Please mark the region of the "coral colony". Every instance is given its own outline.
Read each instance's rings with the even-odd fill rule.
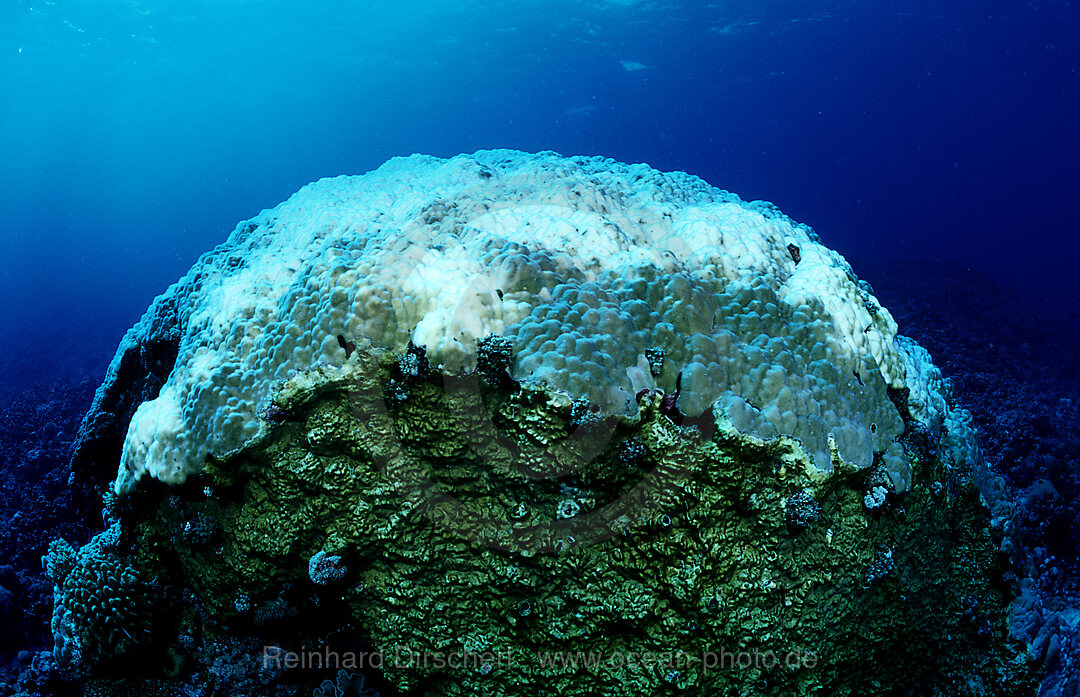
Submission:
[[[449,158],[398,158],[365,175],[321,180],[244,224],[156,300],[124,338],[76,443],[72,482],[104,496],[109,527],[81,549],[56,541],[43,562],[55,587],[54,660],[97,694],[272,695],[418,694],[457,695],[866,694],[867,685],[904,686],[916,693],[1031,694],[1031,669],[1007,635],[1006,556],[1014,542],[1002,521],[1001,482],[986,468],[968,421],[925,349],[899,334],[892,316],[842,257],[768,203],[744,201],[695,177],[597,158],[491,151]]]

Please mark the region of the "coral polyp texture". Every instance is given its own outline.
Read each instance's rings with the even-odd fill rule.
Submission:
[[[837,253],[824,247],[809,228],[794,223],[767,203],[748,203],[695,177],[601,159],[492,150],[446,160],[420,156],[396,159],[365,175],[330,178],[306,186],[287,201],[245,223],[157,301],[143,319],[144,331],[168,332],[176,343],[175,365],[156,397],[141,403],[128,425],[116,487],[122,493],[146,475],[174,485],[201,470],[207,455],[223,455],[243,445],[260,431],[259,409],[275,384],[320,364],[341,365],[355,341],[400,352],[408,342],[425,349],[432,365],[449,374],[474,368],[477,340],[492,335],[509,338],[515,358],[510,374],[623,415],[637,412],[634,395],[643,389],[676,392],[680,412],[698,416],[716,403],[737,428],[759,436],[796,436],[821,470],[830,470],[830,437],[842,459],[865,468],[898,437],[903,427],[886,389],[905,386],[905,363],[894,340],[897,326]],[[661,371],[646,357],[663,353]]]
[[[968,419],[924,348],[897,335],[894,321],[842,258],[768,204],[746,203],[691,176],[600,159],[495,151],[444,160],[417,156],[392,161],[368,175],[323,180],[243,225],[165,293],[126,336],[80,432],[73,461],[75,482],[100,487],[113,527],[80,553],[58,541],[44,562],[56,585],[56,661],[100,681],[123,675],[169,685],[175,695],[311,694],[346,688],[415,695],[778,694],[1031,695],[1033,668],[1008,634],[1010,524],[1001,486],[980,456]],[[103,596],[115,611],[98,622],[88,610]],[[145,603],[148,588],[185,602]]]

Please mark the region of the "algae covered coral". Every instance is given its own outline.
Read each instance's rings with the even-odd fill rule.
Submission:
[[[57,658],[104,681],[153,681],[156,689],[199,689],[208,694],[308,693],[346,667],[388,694],[931,694],[1030,694],[1032,682],[1022,649],[1007,642],[1007,527],[980,494],[992,484],[965,420],[923,349],[897,335],[895,323],[837,254],[767,204],[745,203],[692,177],[602,160],[495,151],[445,160],[408,157],[365,176],[321,181],[243,226],[160,298],[126,338],[86,420],[74,464],[80,482],[108,490],[109,550],[139,589],[134,640],[80,645],[94,664],[60,651]]]

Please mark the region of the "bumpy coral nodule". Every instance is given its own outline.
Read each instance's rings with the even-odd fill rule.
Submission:
[[[54,657],[60,665],[77,673],[85,672],[100,663],[122,655],[141,644],[149,643],[149,627],[152,607],[151,592],[139,574],[117,550],[119,529],[115,524],[76,552],[63,540],[54,541],[43,559],[43,567],[55,585],[53,617],[51,627],[54,638]]]

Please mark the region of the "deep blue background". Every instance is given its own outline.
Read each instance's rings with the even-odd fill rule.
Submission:
[[[5,0],[0,15],[0,355],[47,371],[50,352],[109,352],[152,299],[243,219],[280,202],[313,178],[369,170],[390,156],[421,152],[445,156],[491,146],[601,155],[691,172],[747,198],[764,198],[817,229],[826,244],[856,259],[947,259],[969,265],[1017,295],[1032,311],[1056,320],[1076,320],[1080,170],[1080,7],[1065,1],[690,2],[527,0],[473,2],[415,1]]]

